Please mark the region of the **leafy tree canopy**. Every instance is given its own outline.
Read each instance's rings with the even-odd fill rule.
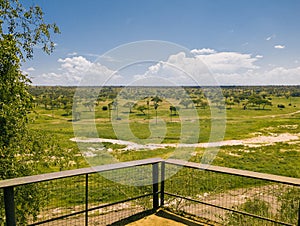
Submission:
[[[28,123],[29,119],[28,114],[32,109],[32,97],[28,91],[30,82],[27,76],[23,74],[20,68],[21,62],[33,57],[33,48],[40,45],[46,53],[52,53],[55,44],[51,40],[51,34],[60,32],[58,28],[55,24],[49,24],[45,23],[43,17],[44,13],[39,6],[32,6],[27,9],[17,0],[0,0],[0,129],[0,180],[39,173],[41,168],[45,168],[51,164],[58,165],[63,164],[63,161],[69,161],[68,153],[64,152],[50,139],[40,132],[28,130]],[[41,203],[44,203],[46,194],[41,191],[37,185],[31,185],[15,188],[15,198],[18,205],[16,206],[17,220],[17,225],[26,225],[28,216],[36,217],[39,211]],[[3,202],[0,202],[0,226],[5,224]],[[0,193],[0,199],[3,200],[2,193]],[[54,163],[52,156],[56,156]]]
[[[0,36],[1,40],[11,38],[15,39],[17,49],[15,49],[15,52],[18,57],[23,60],[33,57],[33,48],[36,46],[40,46],[45,52],[49,54],[54,50],[55,44],[51,39],[51,34],[60,32],[58,27],[55,23],[49,24],[45,23],[44,18],[43,19],[44,14],[42,10],[39,6],[32,6],[27,9],[17,0],[0,0]]]

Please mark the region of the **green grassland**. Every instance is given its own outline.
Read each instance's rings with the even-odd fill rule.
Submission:
[[[74,115],[70,114],[66,108],[58,107],[45,107],[42,103],[36,106],[30,116],[32,120],[30,124],[31,129],[47,133],[57,141],[62,151],[74,152],[74,161],[77,163],[69,168],[86,167],[90,164],[97,165],[97,160],[102,159],[101,164],[111,162],[110,158],[103,162],[108,155],[105,150],[112,149],[110,155],[114,157],[116,161],[126,161],[156,157],[168,158],[174,156],[174,148],[170,147],[153,150],[121,150],[125,147],[107,143],[102,144],[105,149],[99,152],[97,157],[83,157],[76,142],[70,140],[74,136],[74,128],[80,128],[82,135],[88,137],[97,137],[109,139],[116,139],[129,140],[142,143],[159,141],[166,144],[173,143],[195,143],[194,134],[199,133],[196,143],[208,142],[212,132],[212,121],[221,123],[216,123],[214,131],[223,130],[222,121],[226,122],[226,129],[224,135],[224,140],[240,140],[261,135],[280,134],[285,133],[296,134],[300,133],[299,121],[300,117],[300,97],[287,97],[280,95],[268,94],[273,106],[267,106],[263,108],[259,106],[249,106],[245,111],[244,107],[246,99],[222,109],[213,104],[203,107],[190,106],[187,108],[180,104],[180,100],[173,97],[163,99],[155,112],[153,101],[149,103],[149,110],[145,107],[144,112],[139,111],[137,107],[133,107],[130,112],[128,107],[124,107],[126,100],[121,100],[118,104],[118,108],[114,107],[105,111],[102,106],[108,106],[114,99],[102,98],[92,109],[79,103],[77,109],[81,114],[79,120],[74,121]],[[300,153],[299,142],[289,143],[285,141],[268,146],[256,147],[232,146],[222,146],[220,150],[212,164],[296,177],[300,177]],[[206,150],[202,148],[196,148],[190,161],[200,162],[203,154]],[[132,134],[116,134],[116,128],[128,125]],[[169,107],[175,103],[181,109],[176,113],[171,115]],[[136,104],[147,106],[145,100],[136,100]],[[97,148],[100,144],[92,143],[84,146]],[[177,155],[184,154],[186,149],[182,148]],[[184,134],[182,130],[183,119],[186,126]],[[96,134],[89,129],[94,125],[96,129]],[[45,171],[54,171],[59,169],[45,169]],[[198,122],[198,130],[193,129]],[[284,105],[284,108],[279,108],[278,105]],[[158,123],[155,122],[157,114]],[[82,104],[85,99],[80,99]],[[154,136],[150,131],[155,131]],[[157,132],[161,136],[155,136]],[[185,116],[182,120],[181,115]]]
[[[40,171],[47,172],[86,167],[96,165],[159,157],[166,159],[170,158],[185,159],[194,162],[200,162],[212,153],[218,151],[211,164],[221,166],[300,178],[300,138],[290,141],[253,145],[227,145],[217,148],[167,146],[154,149],[144,148],[133,150],[125,150],[126,145],[106,142],[77,143],[71,140],[75,136],[83,139],[90,138],[121,139],[141,144],[150,143],[166,144],[187,143],[203,143],[211,141],[229,140],[241,140],[253,138],[260,136],[275,137],[281,134],[300,135],[300,97],[296,95],[286,95],[298,91],[299,87],[256,87],[228,88],[222,89],[225,95],[224,102],[231,103],[220,107],[217,101],[202,105],[196,102],[186,107],[182,102],[182,92],[178,97],[174,94],[177,90],[166,88],[157,92],[162,96],[156,110],[150,98],[135,98],[134,94],[127,98],[119,98],[117,106],[112,106],[121,88],[111,88],[103,89],[96,95],[92,96],[91,88],[80,88],[81,92],[85,94],[73,99],[75,88],[51,87],[37,87],[31,91],[35,98],[35,106],[30,115],[30,128],[34,130],[45,134],[56,142],[56,147],[67,155],[71,157],[70,163],[63,168],[59,166],[50,168],[45,167]],[[225,193],[234,189],[273,186],[268,182],[247,178],[185,168],[179,169],[172,165],[167,165],[166,176],[166,187],[170,193],[196,198],[207,193],[211,195]],[[147,184],[151,184],[151,168],[145,166],[118,170],[113,172],[91,175],[89,184],[90,194],[90,202],[96,205],[120,200],[152,192],[152,186],[128,186],[127,184],[134,184],[136,179],[141,181],[148,180]],[[65,178],[61,180],[53,181],[53,188],[64,189],[64,193],[60,196],[54,191],[44,195],[48,199],[46,207],[54,210],[58,201],[65,207],[80,206],[84,201],[85,179],[82,175],[74,178]],[[268,100],[273,104],[264,106],[249,103],[255,89],[260,91],[256,94],[269,93],[263,100]],[[193,101],[199,98],[205,103],[205,98],[200,88],[187,88],[186,91]],[[257,205],[265,206],[265,204],[249,199],[240,209],[252,213]],[[280,220],[291,220],[290,213],[297,214],[297,209],[288,207],[281,211]],[[292,191],[292,201],[297,202],[297,191]],[[145,198],[142,205],[146,206],[151,204],[150,198]],[[233,222],[237,221],[236,216],[230,215],[228,219]],[[243,99],[238,93],[248,93],[248,97]],[[127,101],[135,102],[136,106],[128,107]],[[170,112],[170,106],[176,106],[177,112]],[[282,192],[280,198],[284,199],[288,192]],[[233,100],[238,97],[242,99],[232,104]],[[284,212],[288,212],[288,217],[284,218]],[[123,128],[128,128],[126,132],[122,133]],[[212,139],[212,134],[217,136]],[[138,93],[143,91],[132,91]]]

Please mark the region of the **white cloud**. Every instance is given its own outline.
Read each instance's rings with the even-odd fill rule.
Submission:
[[[191,85],[195,84],[190,76],[194,77],[200,83],[197,85],[214,85],[218,84],[225,85],[300,85],[300,67],[290,68],[280,67],[276,67],[270,70],[263,69],[254,64],[264,56],[258,55],[252,58],[251,54],[246,54],[235,52],[221,52],[217,53],[206,55],[187,56],[183,53],[170,56],[166,62],[159,62],[158,64],[151,66],[145,75],[138,76],[138,78],[143,79],[148,76],[158,76],[163,77],[175,83],[184,85],[187,84]],[[208,72],[206,66],[210,69],[211,73]]]
[[[193,54],[181,52],[170,56],[166,61],[161,61],[151,66],[140,72],[132,71],[121,71],[117,73],[102,64],[98,62],[92,62],[82,56],[69,57],[57,60],[60,66],[57,71],[49,73],[45,73],[40,76],[36,76],[32,79],[34,84],[49,85],[104,85],[122,85],[126,84],[149,85],[222,85],[300,85],[300,67],[289,68],[272,66],[272,69],[265,69],[255,65],[264,57],[261,55],[254,55],[236,52],[218,52],[212,49],[193,50]]]
[[[99,61],[102,62],[102,61],[105,62],[120,62],[120,61],[112,57],[108,56],[103,56],[95,55],[93,56],[97,56]]]
[[[270,83],[278,85],[299,85],[300,83],[300,67],[290,68],[281,67],[277,67],[265,73],[265,79]]]
[[[216,85],[217,83],[214,78],[214,76],[219,74],[224,75],[228,75],[238,73],[243,73],[250,70],[259,69],[259,67],[254,64],[261,56],[253,57],[249,54],[244,54],[236,52],[217,52],[213,50],[210,54],[204,54],[209,51],[197,51],[203,53],[201,54],[196,54],[193,56],[188,56],[182,52],[175,55],[171,55],[166,62],[160,62],[157,64],[149,67],[147,73],[146,71],[145,76],[158,76],[163,77],[178,84],[203,85]],[[143,78],[140,75],[139,78]],[[196,51],[192,52],[196,53]]]
[[[34,67],[29,67],[25,69],[22,69],[22,72],[25,74],[30,75],[34,73],[35,69]]]
[[[198,75],[200,74],[205,75],[203,74],[207,75],[209,72],[206,66],[201,59],[200,59],[195,56],[196,57],[192,57],[186,56],[186,54],[182,52],[175,55],[171,55],[166,62],[160,62],[156,65],[149,68],[149,72],[152,74],[164,75],[167,78],[171,80],[176,80],[180,84],[181,81],[187,81],[191,82],[193,78],[189,76],[192,76]]]
[[[35,69],[34,67],[30,67],[26,69],[27,72],[31,72],[36,70]]]
[[[89,61],[85,58],[81,56],[77,56],[79,57],[66,58],[64,59],[59,59],[58,62],[61,63],[61,70],[65,70],[69,73],[80,73],[85,72],[91,69],[93,65],[93,63]]]
[[[191,50],[191,53],[198,55],[199,54],[211,54],[216,53],[216,51],[212,49],[208,48],[203,48],[201,49],[195,49]]]
[[[92,53],[87,53],[82,55],[96,58],[101,57],[101,55]]]
[[[274,34],[270,36],[269,36],[264,40],[269,41],[270,41],[270,40],[275,38],[277,36]]]
[[[77,85],[102,85],[108,79],[114,77],[114,71],[111,70],[104,66],[99,63],[93,63],[81,56],[72,57],[57,60],[60,64],[60,67],[57,72],[44,73],[40,76],[36,76],[33,80],[34,84],[63,85],[68,85],[72,86]]]
[[[236,52],[219,52],[221,53],[217,53],[208,55],[200,55],[196,56],[197,58],[201,60],[210,68],[212,72],[232,72],[245,69],[255,69],[259,67],[254,64],[257,60],[257,58],[252,57],[251,54],[244,54]]]
[[[285,47],[285,45],[275,45],[274,48],[277,49],[284,49]]]
[[[292,68],[276,67],[271,70],[267,70],[263,71],[259,70],[249,70],[243,73],[228,73],[230,74],[222,73],[218,73],[214,74],[219,82],[224,85],[300,85],[300,67]]]
[[[66,55],[71,56],[75,56],[79,54],[76,52],[71,52],[73,53],[69,53]]]

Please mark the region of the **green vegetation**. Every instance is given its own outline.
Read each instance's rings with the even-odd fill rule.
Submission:
[[[271,219],[270,207],[268,203],[258,198],[253,198],[255,199],[250,199],[240,206],[238,210],[249,213]],[[236,213],[232,213],[227,215],[229,215],[229,216],[227,220],[226,225],[234,225],[257,226],[266,223],[259,219],[254,218]],[[270,226],[273,223],[269,223]]]
[[[298,216],[298,207],[300,199],[299,196],[299,189],[289,189],[281,193],[278,198],[281,203],[280,208],[276,209],[276,208],[266,201],[256,197],[249,199],[243,204],[237,207],[238,210],[267,218],[272,219],[276,219],[282,222],[288,222],[291,224],[296,225],[298,221],[297,222]],[[259,219],[236,213],[229,213],[225,221],[226,225],[247,225],[251,226],[253,225],[257,226],[263,223],[267,225],[273,225],[273,223],[266,224],[266,223]]]
[[[187,159],[194,162],[200,162],[205,152],[210,151],[210,148],[179,148],[169,147],[153,149],[126,150],[126,145],[114,144],[109,142],[80,144],[80,150],[75,142],[69,139],[74,138],[73,126],[80,125],[85,137],[97,137],[109,139],[121,139],[141,143],[158,141],[165,144],[178,143],[182,132],[181,114],[187,116],[188,120],[199,123],[199,137],[197,142],[208,142],[211,131],[211,122],[220,118],[212,119],[212,110],[216,112],[215,117],[221,117],[226,110],[226,130],[224,140],[242,140],[261,136],[274,137],[281,134],[288,134],[296,136],[300,133],[299,121],[300,99],[298,95],[300,87],[268,87],[223,87],[224,101],[224,108],[220,101],[204,95],[200,88],[185,88],[191,102],[187,104],[184,94],[174,95],[174,89],[168,88],[157,91],[160,101],[155,101],[156,95],[146,98],[139,98],[151,92],[151,87],[142,89],[134,88],[126,92],[121,92],[122,87],[104,87],[98,93],[96,87],[87,88],[82,87],[78,88],[80,93],[75,99],[70,98],[76,91],[76,87],[31,87],[30,93],[35,94],[35,112],[29,116],[35,121],[29,125],[35,131],[42,131],[47,134],[54,135],[59,142],[61,150],[74,153],[75,168],[121,161],[129,161],[155,157]],[[222,146],[212,164],[222,166],[300,178],[300,172],[299,157],[299,138],[290,141],[261,144],[227,146]],[[167,183],[167,187],[171,188],[170,192],[195,198],[206,193],[213,195],[244,188],[262,187],[269,186],[267,182],[226,175],[219,175],[202,172],[196,172],[190,169],[174,170],[168,168],[167,173],[174,174]],[[278,211],[276,216],[271,216],[269,204],[259,199],[251,199],[235,208],[252,213],[270,217],[289,222],[289,216],[293,216],[295,208],[292,207],[299,194],[292,195],[287,191],[278,196],[285,208]],[[114,182],[105,180],[101,175],[96,185],[109,188],[97,191],[91,202],[102,202],[115,201],[151,190],[151,188],[140,187],[133,190],[124,189],[118,190],[110,189],[120,186]],[[43,89],[47,92],[54,93],[56,89],[60,94],[49,102],[54,104],[43,105]],[[116,125],[121,127],[127,124],[134,137],[127,133],[120,135],[115,129]],[[235,214],[227,216],[227,223],[244,222],[244,218]],[[70,197],[64,198],[66,205],[75,205],[80,203],[80,198]],[[89,133],[89,125],[93,119],[98,133]],[[166,130],[162,137],[153,137],[153,128],[157,131]],[[67,113],[69,105],[73,105],[73,114]],[[74,119],[74,112],[80,112],[80,119]],[[65,104],[61,101],[63,96],[69,98]],[[123,179],[128,180],[128,174],[124,170]],[[247,222],[257,224],[255,220],[247,218]],[[176,204],[178,209],[186,203],[181,202]],[[119,91],[123,96],[116,101]],[[193,109],[198,113],[196,118],[192,113]],[[91,97],[95,103],[91,107]],[[83,156],[90,151],[92,155]],[[208,86],[205,93],[210,93]],[[170,203],[175,199],[167,199]],[[192,131],[185,136],[192,135]],[[147,199],[144,204],[151,201]]]
[[[226,122],[225,140],[239,140],[256,137],[260,135],[275,137],[285,133],[296,136],[300,134],[299,120],[300,116],[300,86],[234,87],[222,87],[222,96],[215,87],[187,87],[183,88],[169,87],[101,87],[38,87],[30,86],[30,80],[21,71],[21,62],[33,57],[33,50],[36,45],[41,45],[46,53],[51,53],[54,47],[51,37],[52,33],[59,33],[58,27],[54,24],[44,23],[43,12],[40,7],[34,6],[27,9],[17,0],[2,0],[0,15],[0,163],[0,180],[61,170],[122,161],[128,161],[155,157],[170,158],[187,158],[191,161],[200,162],[205,153],[216,149],[204,148],[176,148],[172,145],[153,149],[126,150],[126,145],[107,142],[99,143],[83,143],[80,147],[73,141],[75,128],[80,128],[80,138],[95,138],[120,139],[140,144],[151,143],[173,144],[180,143],[191,144],[209,142],[212,133],[222,132],[224,119]],[[228,145],[220,147],[220,151],[212,164],[300,178],[299,151],[300,142],[298,138],[290,141],[247,145]],[[67,207],[82,204],[84,199],[72,191],[84,192],[84,177],[68,178],[41,185],[26,185],[15,189],[16,199],[17,225],[25,225],[29,218],[36,219],[42,207],[54,208],[59,198],[61,204]],[[229,190],[265,186],[267,182],[224,175],[215,175],[210,173],[188,169],[177,170],[169,169],[166,173],[175,174],[168,182],[172,193],[193,197],[206,193],[215,194],[225,193]],[[118,201],[136,194],[141,195],[151,192],[151,186],[123,186],[119,183],[125,182],[129,183],[136,179],[141,183],[151,184],[151,168],[121,170],[115,179],[119,184],[107,179],[111,177],[110,172],[92,175],[89,180],[91,204]],[[299,200],[299,190],[285,190],[277,197],[280,202],[279,212],[274,215],[269,204],[257,198],[250,199],[235,208],[240,210],[285,221],[296,219]],[[229,224],[255,225],[258,223],[233,214],[229,216]],[[0,225],[4,225],[4,213],[3,202],[0,202]],[[64,191],[61,197],[56,197],[55,187]],[[117,129],[127,127],[131,131],[119,134]],[[210,181],[223,181],[216,185]],[[0,200],[4,194],[0,191]],[[144,205],[149,205],[150,198]],[[94,126],[96,130],[90,130]]]
[[[100,89],[96,87],[85,88],[65,87],[31,87],[30,92],[34,95],[35,103],[35,113],[31,114],[31,118],[36,120],[29,126],[36,131],[41,131],[57,138],[63,151],[75,153],[74,159],[76,163],[75,167],[87,166],[84,159],[79,154],[82,149],[92,147],[97,148],[101,144],[81,144],[79,150],[75,142],[69,140],[74,137],[73,124],[75,120],[75,125],[81,127],[83,136],[127,140],[140,143],[147,142],[154,143],[158,141],[167,144],[180,142],[182,131],[182,120],[181,115],[185,116],[191,121],[199,123],[199,135],[198,142],[208,142],[211,131],[212,116],[211,111],[217,112],[216,117],[223,115],[220,100],[216,100],[210,88],[185,87],[185,95],[175,88],[140,88],[136,87],[128,88],[124,91],[121,87],[104,87]],[[288,133],[296,135],[300,133],[299,120],[300,99],[298,96],[300,88],[296,86],[286,87],[222,87],[226,108],[226,130],[224,140],[239,140],[261,136],[275,136],[279,134]],[[251,147],[241,146],[223,146],[212,164],[288,176],[299,177],[300,166],[297,162],[299,155],[299,144],[297,140],[293,142],[281,142],[270,145],[261,145]],[[174,148],[159,148],[155,150],[122,150],[124,146],[104,144],[105,151],[96,153],[98,157],[86,157],[90,163],[96,164],[105,155],[107,149],[113,149],[110,153],[117,161],[127,161],[153,157],[174,158]],[[200,163],[203,154],[206,149],[202,148],[188,151],[196,154],[189,159]],[[115,126],[122,128],[128,124],[131,133],[117,134]],[[188,143],[195,131],[186,129],[183,140]],[[89,128],[92,120],[94,119],[98,134],[90,133]],[[80,119],[73,118],[75,112],[80,112]],[[177,150],[177,155],[184,154],[185,150]],[[73,116],[68,112],[73,104]],[[265,100],[271,103],[264,105],[261,100]],[[164,123],[156,122],[156,118],[164,121]],[[109,163],[109,158],[108,160],[98,164]],[[158,94],[145,98],[152,93]],[[155,133],[162,135],[156,138]],[[49,104],[45,105],[45,97]],[[193,115],[192,111],[196,111],[197,115]],[[70,98],[77,92],[74,99]],[[153,136],[152,129],[156,131]],[[190,99],[190,104],[185,103]],[[208,101],[212,104],[207,106]],[[92,99],[94,104],[91,106]]]
[[[187,159],[194,162],[200,162],[205,152],[216,149],[204,148],[187,148],[163,147],[152,150],[146,148],[137,150],[126,150],[127,145],[106,142],[100,143],[77,143],[71,140],[74,136],[74,127],[79,126],[84,137],[93,138],[120,139],[140,143],[156,143],[171,144],[180,142],[182,131],[182,114],[186,117],[187,130],[183,139],[184,143],[208,142],[210,137],[212,120],[220,121],[226,110],[226,123],[225,140],[240,140],[262,136],[274,136],[286,133],[297,136],[300,132],[299,124],[300,108],[299,87],[268,87],[223,87],[224,100],[220,99],[207,86],[205,92],[200,88],[185,87],[186,94],[179,93],[173,88],[127,88],[125,93],[121,87],[104,87],[99,91],[97,87],[30,87],[30,92],[33,96],[34,106],[28,119],[30,130],[49,137],[53,137],[57,142],[56,147],[62,155],[73,156],[73,159],[65,159],[64,164],[39,166],[39,172],[62,171],[62,167],[77,168],[122,161],[129,161],[155,157]],[[299,152],[299,138],[292,141],[251,145],[222,146],[212,164],[222,166],[295,177],[300,177]],[[264,186],[268,183],[224,175],[216,175],[203,172],[195,172],[189,169],[182,169],[168,181],[171,192],[196,198],[203,193],[216,194],[236,189]],[[97,175],[91,178],[91,187],[96,186],[107,187],[107,189],[91,189],[91,203],[102,203],[121,200],[126,197],[131,197],[135,194],[143,194],[152,188],[138,187],[133,189],[105,179],[106,175]],[[63,199],[66,206],[80,205],[83,197],[71,195],[71,192],[65,192]],[[195,131],[189,130],[195,123],[199,123],[197,140],[192,140]],[[117,129],[127,125],[132,133],[117,134]],[[123,177],[118,181],[129,180],[130,173],[125,170],[117,177]],[[81,179],[76,182],[76,191],[81,191],[85,189]],[[53,199],[55,204],[57,197],[50,192],[48,199]],[[246,209],[251,205],[247,203],[236,208]],[[71,179],[64,179],[65,184],[75,184]],[[96,133],[90,130],[92,121],[95,125]],[[265,104],[259,101],[265,99],[273,104]],[[290,210],[281,217],[293,214]],[[48,208],[56,208],[49,201]],[[185,181],[186,178],[192,179],[195,183]],[[223,181],[217,185],[210,181]],[[172,169],[168,169],[167,173],[173,173]],[[284,201],[289,205],[293,205],[292,202]],[[67,186],[72,192],[75,188]],[[213,119],[211,111],[215,112]],[[55,163],[61,158],[55,158]],[[140,170],[136,175],[142,175]],[[190,100],[189,105],[184,101]],[[283,196],[282,200],[289,200]],[[58,188],[61,182],[57,183]],[[145,203],[151,201],[147,199]]]
[[[29,119],[28,115],[32,108],[33,99],[31,94],[28,92],[30,81],[21,71],[21,62],[33,57],[33,50],[35,46],[41,45],[46,53],[51,53],[55,45],[51,40],[51,34],[60,32],[55,24],[48,24],[43,21],[43,12],[39,6],[33,6],[26,9],[18,0],[1,0],[0,9],[0,129],[0,180],[41,173],[47,167],[59,168],[68,157],[68,152],[62,153],[60,147],[56,144],[42,131],[32,131],[28,126]],[[28,216],[36,217],[44,201],[44,195],[39,192],[39,187],[33,185],[16,188],[16,201],[18,204],[16,209],[18,225],[24,225],[27,221]],[[3,202],[0,202],[0,225],[4,225],[4,220]],[[1,191],[0,198],[3,201],[3,194]],[[55,163],[52,156],[57,156]]]

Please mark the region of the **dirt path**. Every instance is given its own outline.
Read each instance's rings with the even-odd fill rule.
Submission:
[[[300,113],[300,110],[297,110],[299,111],[284,114],[270,115],[256,116],[252,117],[255,118],[272,118],[281,117],[290,116]]]

